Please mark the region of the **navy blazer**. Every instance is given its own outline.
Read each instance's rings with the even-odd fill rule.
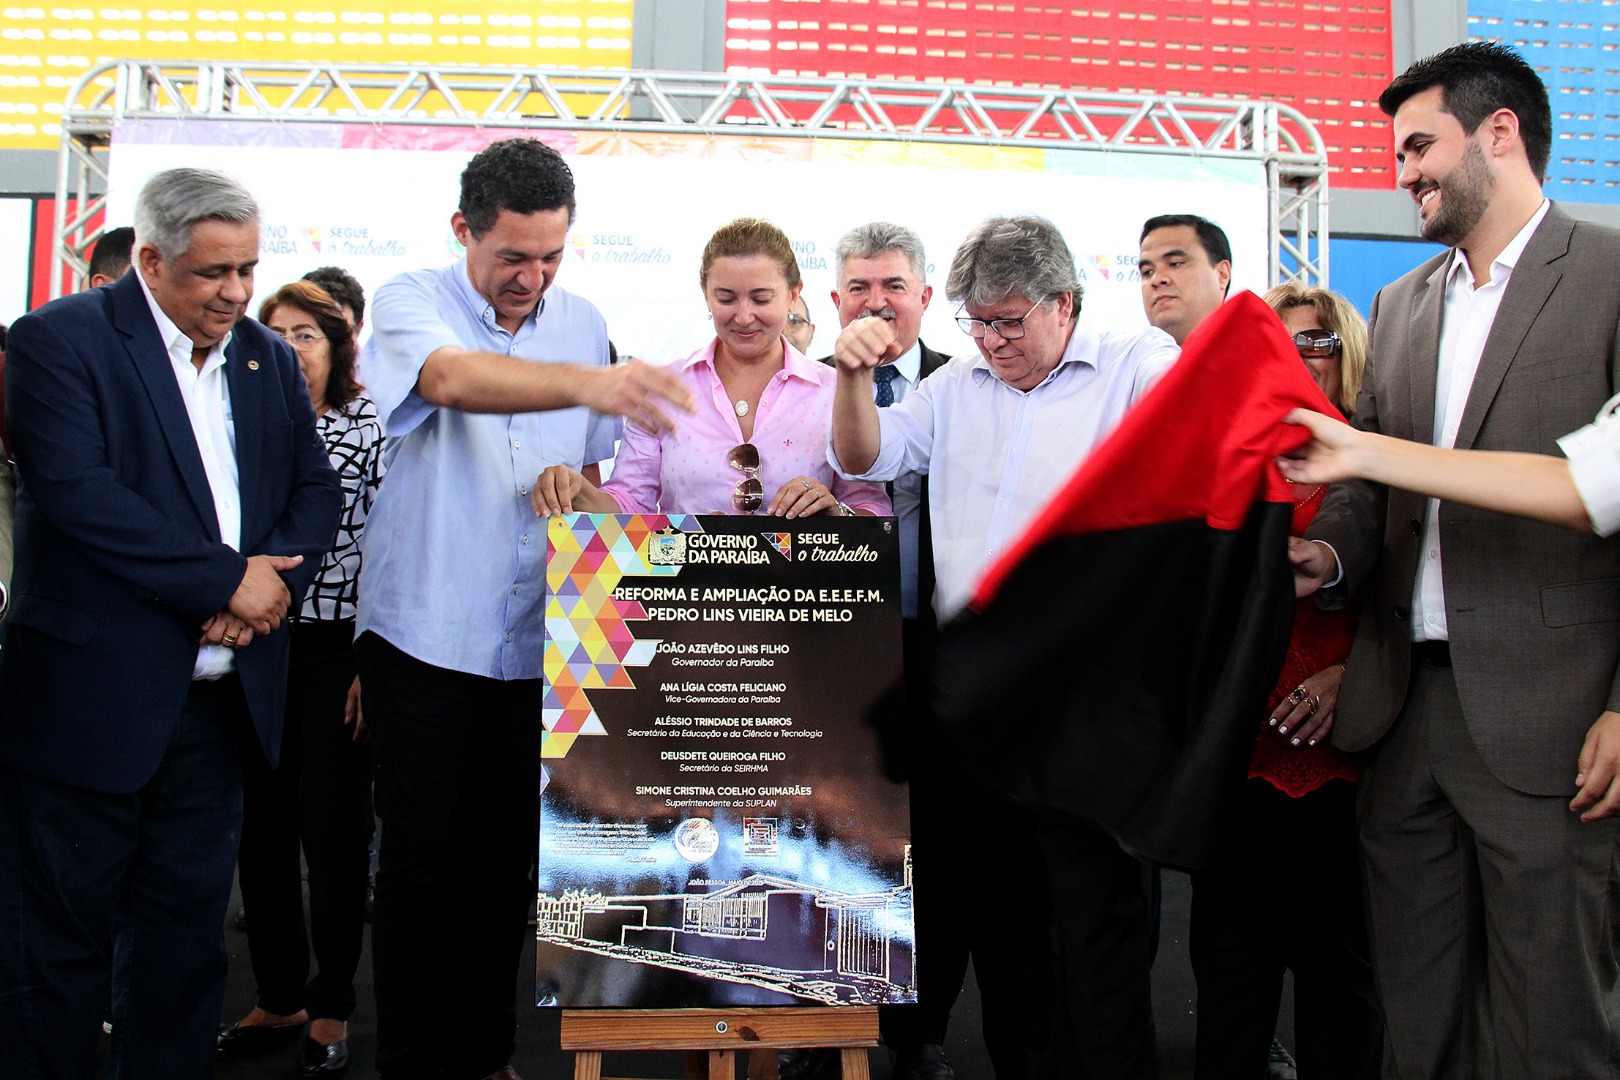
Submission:
[[[334,542],[342,493],[317,432],[307,391],[291,347],[255,321],[243,318],[225,351],[242,503],[241,552],[222,544],[211,490],[173,369],[135,272],[111,285],[54,301],[14,322],[7,349],[7,410],[19,475],[12,605],[0,650],[0,760],[32,775],[105,793],[135,792],[155,774],[188,693],[202,623],[224,607],[243,578],[249,554],[304,555],[304,563],[283,576],[297,604]],[[289,638],[288,624],[235,653],[253,725],[272,765],[279,752]]]

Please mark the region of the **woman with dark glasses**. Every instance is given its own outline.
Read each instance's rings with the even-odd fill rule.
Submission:
[[[544,471],[532,489],[531,502],[538,515],[577,511],[598,512],[762,513],[790,518],[818,515],[889,515],[890,506],[882,484],[841,479],[827,462],[826,449],[836,377],[833,367],[810,361],[785,341],[783,330],[803,282],[788,238],[774,223],[742,217],[719,228],[703,251],[699,281],[715,327],[715,340],[675,365],[694,393],[697,409],[673,431],[657,434],[628,422],[610,480],[595,488],[576,470],[555,466]]]
[[[1194,876],[1189,948],[1199,991],[1195,1076],[1265,1076],[1286,971],[1293,971],[1296,1051],[1305,1076],[1372,1079],[1381,1063],[1381,1019],[1373,993],[1361,894],[1354,806],[1358,766],[1327,742],[1354,632],[1354,614],[1323,611],[1307,599],[1298,604],[1286,659],[1267,711],[1257,718],[1258,732],[1245,785],[1220,863]],[[1361,381],[1366,345],[1365,323],[1347,300],[1323,289],[1291,284],[1271,289],[1264,297],[1281,318],[1306,366],[1325,394],[1345,412],[1352,410]],[[1326,485],[1295,485],[1293,533],[1301,534],[1320,507]]]

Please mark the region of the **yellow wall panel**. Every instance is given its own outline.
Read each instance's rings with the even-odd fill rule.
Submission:
[[[237,8],[199,0],[163,0],[150,6],[0,6],[0,149],[56,148],[60,135],[59,116],[68,92],[91,66],[113,59],[373,64],[416,64],[507,67],[555,66],[588,69],[622,69],[630,67],[633,0],[397,0],[397,4],[320,0],[245,0]]]

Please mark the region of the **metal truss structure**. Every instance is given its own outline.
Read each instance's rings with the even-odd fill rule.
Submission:
[[[52,262],[52,295],[62,287],[65,271],[81,284],[98,230],[90,225],[104,205],[109,142],[116,122],[137,118],[235,119],[712,134],[953,144],[1126,153],[1163,153],[1264,163],[1270,198],[1269,282],[1292,278],[1327,285],[1327,151],[1316,128],[1300,112],[1279,103],[958,84],[780,77],[772,75],[398,65],[273,64],[126,60],[93,67],[71,91],[63,112],[56,195],[56,242]]]

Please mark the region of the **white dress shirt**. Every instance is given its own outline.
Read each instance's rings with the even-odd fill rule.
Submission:
[[[1437,372],[1433,445],[1453,448],[1486,341],[1519,257],[1551,206],[1545,199],[1539,209],[1490,264],[1490,281],[1478,286],[1462,250],[1455,249],[1447,273]],[[1429,499],[1427,505],[1426,521],[1412,604],[1412,632],[1414,641],[1448,641],[1442,569],[1442,548],[1438,510],[1440,499]]]
[[[200,371],[192,361],[194,344],[162,310],[142,277],[138,279],[164,345],[195,436],[213,500],[222,542],[234,550],[241,550],[241,502],[234,427],[228,383],[226,378],[224,349],[231,339],[231,332],[210,349]],[[218,679],[233,669],[234,650],[223,646],[200,646],[192,680]]]
[[[957,357],[918,384],[901,403],[878,411],[882,443],[872,467],[855,479],[890,480],[907,471],[930,474],[929,498],[936,584],[934,609],[943,623],[968,603],[983,573],[1031,521],[1094,448],[1180,356],[1172,337],[1157,328],[1133,333],[1099,333],[1082,324],[1076,328],[1058,364],[1042,383],[1025,392],[1003,383],[979,354]],[[829,444],[829,460],[838,465]]]
[[[1601,536],[1611,536],[1620,531],[1620,395],[1615,395],[1600,411],[1595,421],[1559,439],[1558,444],[1569,459],[1572,478],[1588,513],[1594,532]]]

